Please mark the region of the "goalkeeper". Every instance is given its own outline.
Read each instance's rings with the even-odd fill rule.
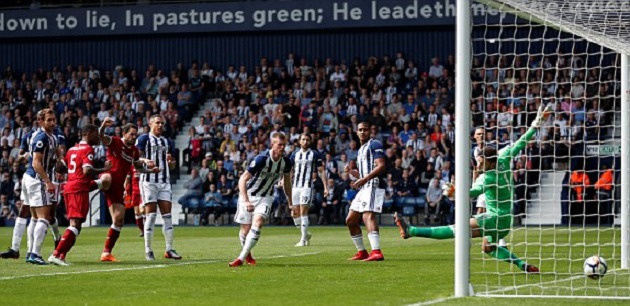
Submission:
[[[547,113],[542,104],[530,129],[513,144],[504,148],[497,152],[496,148],[490,147],[485,147],[481,156],[477,157],[477,167],[486,174],[476,180],[469,192],[471,197],[475,197],[483,193],[486,197],[487,212],[473,216],[470,220],[470,226],[473,238],[484,237],[482,246],[483,252],[499,260],[505,261],[513,264],[526,273],[540,273],[538,268],[520,259],[505,248],[496,244],[499,240],[507,235],[511,228],[513,218],[512,211],[514,190],[511,169],[513,158],[525,147],[528,142],[536,133]],[[412,227],[395,213],[395,221],[400,230],[401,237],[405,239],[412,237],[422,237],[436,239],[449,239],[454,238],[454,226],[447,226],[424,228]]]

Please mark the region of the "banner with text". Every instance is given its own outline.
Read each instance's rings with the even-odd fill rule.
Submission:
[[[586,155],[613,156],[617,156],[621,154],[621,144],[620,140],[617,139],[613,140],[603,141],[598,145],[586,145]]]
[[[277,1],[206,3],[167,5],[141,5],[113,7],[0,11],[0,38],[33,37],[152,34],[161,33],[230,32],[283,30],[310,30],[363,27],[434,26],[455,25],[455,0],[400,0],[342,1],[321,0],[317,1]],[[481,4],[473,4],[472,13],[475,18],[505,18],[496,9],[487,8]]]

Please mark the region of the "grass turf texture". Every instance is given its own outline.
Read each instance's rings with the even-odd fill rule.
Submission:
[[[24,241],[20,260],[0,260],[0,289],[3,305],[33,305],[53,303],[63,305],[337,305],[398,305],[420,303],[451,297],[453,293],[453,240],[437,241],[416,238],[401,240],[395,227],[382,227],[381,244],[386,260],[382,262],[356,262],[346,260],[356,252],[345,227],[313,227],[312,246],[299,248],[293,246],[299,239],[299,231],[293,227],[268,227],[263,229],[261,239],[253,252],[258,261],[257,267],[228,268],[227,263],[235,258],[240,250],[236,227],[176,227],[175,249],[185,257],[181,262],[163,259],[163,238],[158,227],[154,240],[157,262],[144,261],[144,244],[135,227],[129,225],[124,228],[113,253],[120,262],[102,264],[99,260],[107,228],[84,228],[74,248],[67,256],[70,267],[38,266],[24,263]],[[568,235],[546,230],[542,235],[542,244],[522,245],[526,234],[530,242],[539,238],[539,230],[515,230],[508,242],[518,256],[541,254],[544,259],[531,261],[544,269],[555,269],[568,274],[555,275],[527,276],[519,272],[512,272],[513,267],[506,263],[497,263],[480,253],[480,239],[473,240],[471,276],[474,287],[500,294],[529,293],[568,293],[559,288],[572,286],[579,288],[574,294],[628,295],[628,271],[614,271],[599,281],[590,280],[582,275],[582,256],[583,246],[576,246],[570,256],[568,247],[556,246],[577,239],[596,241],[597,232],[579,232]],[[628,301],[612,301],[568,299],[526,299],[530,305],[627,305]],[[492,305],[513,305],[522,299],[476,298],[442,300],[434,305],[477,305],[488,302]],[[0,244],[10,245],[11,228],[0,228]],[[48,236],[43,249],[45,260],[52,251],[52,239]],[[619,231],[600,232],[600,242],[608,235],[619,241]],[[612,292],[608,287],[614,280],[626,288],[620,292]],[[618,262],[609,259],[610,269],[616,269]],[[572,261],[554,260],[554,257],[570,257]],[[507,286],[516,286],[520,289],[503,291]],[[549,283],[541,286],[534,283]],[[554,246],[547,245],[555,240]]]

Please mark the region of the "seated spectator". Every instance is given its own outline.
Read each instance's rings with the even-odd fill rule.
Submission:
[[[436,222],[440,219],[438,217],[440,214],[440,205],[443,197],[442,182],[439,178],[435,178],[430,181],[425,197],[426,197],[424,224],[430,226],[431,222],[430,214],[433,210],[434,214],[433,221]]]
[[[405,200],[412,199],[416,197],[418,188],[414,181],[409,175],[409,171],[406,169],[402,171],[401,178],[399,182],[396,187],[396,202],[398,202],[398,208],[405,204]]]
[[[178,203],[184,207],[196,211],[199,207],[200,202],[202,197],[202,188],[203,184],[201,179],[199,176],[199,172],[197,168],[193,168],[191,172],[191,179],[184,183],[183,187],[186,189],[186,193],[179,198]]]
[[[223,198],[221,194],[217,189],[216,184],[212,183],[214,184],[210,184],[209,191],[205,194],[204,199],[203,211],[202,218],[202,224],[209,225],[209,215],[212,214],[214,215],[214,226],[219,226],[218,221],[224,211],[223,202]]]
[[[385,190],[384,207],[392,207],[394,204],[396,197],[396,188],[394,184],[393,180],[389,179],[388,181],[387,179],[387,184]]]

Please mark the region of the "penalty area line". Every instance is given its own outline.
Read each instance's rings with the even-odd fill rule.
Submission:
[[[80,274],[101,273],[105,273],[121,271],[143,270],[164,268],[176,266],[181,266],[224,262],[224,260],[206,260],[204,261],[192,261],[167,264],[147,265],[135,267],[114,268],[106,269],[101,269],[78,271],[64,271],[48,273],[34,274],[12,276],[0,277],[0,281],[47,276],[70,275]],[[307,256],[319,254],[321,252],[311,252],[307,253],[303,253],[284,255],[279,255],[256,258],[259,259],[274,259]]]

